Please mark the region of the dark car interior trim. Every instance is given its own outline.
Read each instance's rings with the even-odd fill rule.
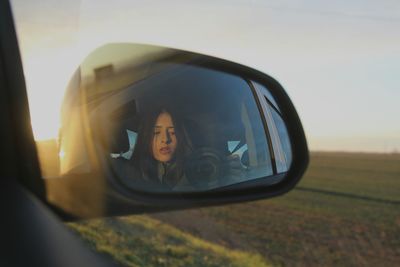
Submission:
[[[0,12],[0,50],[1,72],[2,77],[1,81],[2,95],[2,100],[7,103],[1,106],[1,119],[2,125],[11,125],[11,127],[2,127],[2,134],[9,136],[3,140],[10,138],[2,147],[2,155],[8,158],[0,164],[6,163],[5,168],[9,168],[8,163],[17,162],[18,180],[38,195],[37,196],[43,200],[45,195],[44,183],[41,177],[36,148],[31,127],[26,88],[21,59],[10,7],[8,1],[1,1]],[[13,151],[17,151],[17,155],[13,155]]]

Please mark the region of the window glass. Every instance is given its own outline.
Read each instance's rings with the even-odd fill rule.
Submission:
[[[265,100],[265,109],[264,111],[266,116],[268,127],[269,135],[270,135],[274,153],[274,159],[277,173],[283,173],[288,171],[290,167],[292,160],[292,153],[289,136],[287,130],[285,123],[281,115],[279,107],[271,93],[265,86],[260,84],[254,81],[253,83],[256,89],[264,96]]]
[[[278,133],[280,142],[284,157],[283,159],[285,163],[286,167],[286,168],[281,169],[282,173],[288,170],[291,164],[292,160],[292,153],[289,136],[287,130],[286,126],[281,116],[275,109],[270,106],[271,113]]]
[[[309,169],[299,185],[289,194],[275,199],[220,207],[181,211],[149,216],[133,216],[78,222],[71,225],[87,242],[88,246],[125,266],[314,266],[395,266],[399,264],[400,140],[399,116],[400,82],[399,76],[400,48],[399,22],[400,0],[370,1],[334,1],[319,4],[315,1],[163,1],[11,0],[19,41],[28,93],[32,125],[42,164],[48,165],[41,170],[46,178],[58,175],[58,151],[61,160],[69,158],[67,152],[57,150],[60,144],[56,141],[60,123],[59,111],[66,84],[77,67],[93,49],[105,43],[115,42],[148,43],[197,51],[242,63],[267,73],[273,73],[285,86],[305,124],[311,152]],[[107,152],[110,159],[128,160],[132,155],[137,139],[135,130],[127,127],[120,131],[121,139],[127,143]],[[244,155],[251,149],[235,137],[227,140],[228,152]],[[82,177],[74,187],[60,187],[61,197],[70,191],[72,196],[86,187],[82,183],[89,177]],[[76,199],[69,206],[92,209],[86,198]],[[285,131],[279,131],[279,114],[274,114],[279,135],[284,136]],[[97,188],[90,186],[88,192],[92,193]],[[84,161],[82,154],[74,160]],[[74,140],[79,148],[85,145]]]
[[[272,106],[280,112],[279,106],[277,104],[274,98],[268,89],[264,86],[259,83],[255,82],[253,82],[254,86],[259,90],[260,90],[265,97],[266,97],[267,101],[269,101]]]

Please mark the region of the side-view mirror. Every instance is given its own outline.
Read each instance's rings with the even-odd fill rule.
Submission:
[[[82,218],[139,213],[143,212],[213,205],[265,198],[280,195],[292,189],[300,179],[308,164],[308,150],[301,123],[291,101],[279,83],[269,76],[253,69],[234,63],[208,56],[168,48],[133,44],[109,44],[97,49],[84,60],[71,80],[63,102],[60,133],[58,143],[58,171],[45,178],[47,202],[64,218]]]

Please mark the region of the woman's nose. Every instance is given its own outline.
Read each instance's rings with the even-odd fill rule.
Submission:
[[[165,144],[170,144],[171,142],[171,137],[168,131],[166,131],[163,135],[162,142],[167,143]]]

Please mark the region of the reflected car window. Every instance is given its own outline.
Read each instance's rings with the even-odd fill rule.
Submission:
[[[287,130],[286,126],[280,114],[273,106],[270,106],[271,113],[278,133],[281,146],[281,148],[283,151],[284,155],[284,159],[283,159],[285,162],[286,168],[281,170],[281,172],[285,172],[288,171],[292,161],[292,153],[289,136]]]

